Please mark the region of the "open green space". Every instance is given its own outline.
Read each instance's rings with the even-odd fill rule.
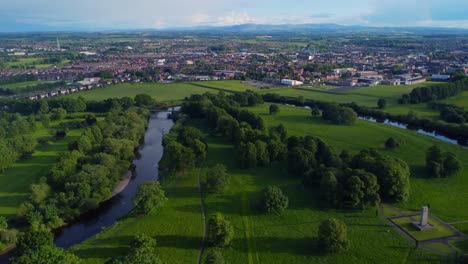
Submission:
[[[294,107],[280,106],[280,113],[276,115],[268,115],[269,103],[249,109],[261,116],[270,127],[281,124],[285,125],[289,135],[310,135],[319,137],[338,151],[345,149],[355,153],[364,148],[374,148],[387,155],[399,158],[407,162],[410,167],[412,176],[411,183],[410,199],[406,202],[396,205],[400,208],[417,211],[423,205],[430,204],[432,213],[446,222],[462,221],[468,219],[468,211],[463,201],[468,201],[468,194],[466,190],[468,186],[468,173],[466,169],[456,176],[448,178],[429,178],[425,170],[425,154],[427,149],[434,145],[440,146],[443,151],[449,151],[455,153],[465,168],[468,168],[468,149],[461,146],[446,143],[437,139],[419,134],[414,131],[401,129],[387,125],[358,120],[355,125],[349,126],[335,125],[324,121],[320,118],[313,118],[308,110]],[[402,142],[402,146],[393,150],[385,149],[384,143],[390,136]]]
[[[432,243],[424,246],[424,248],[427,248],[431,250],[436,250],[434,251],[440,252],[444,254],[452,254],[454,253],[453,249],[448,246],[447,244],[441,243]]]
[[[80,257],[84,263],[105,263],[114,257],[127,254],[130,245],[135,235],[139,234],[143,234],[156,237],[158,245],[158,254],[168,263],[194,263],[197,259],[202,238],[203,230],[203,225],[200,207],[200,198],[198,190],[198,169],[194,169],[178,176],[179,177],[164,180],[163,184],[168,200],[165,205],[145,216],[132,214],[121,220],[116,224],[111,227],[104,230],[99,234],[93,238],[72,248],[71,251]]]
[[[421,216],[413,216],[414,220],[409,217],[404,217],[391,219],[392,222],[396,224],[400,227],[407,233],[411,236],[418,241],[423,241],[441,238],[445,238],[449,237],[456,236],[456,233],[435,219],[429,216],[429,223],[433,225],[434,229],[430,230],[420,231],[415,227],[412,224],[413,221],[419,221]]]
[[[55,65],[56,66],[61,66],[65,65],[70,62],[68,61],[70,60],[64,60],[60,63],[56,64],[49,64],[43,63],[44,58],[36,57],[21,57],[23,58],[19,58],[15,61],[5,62],[4,67],[4,68],[8,69],[15,68],[23,69],[32,68],[40,69],[49,68]]]
[[[460,107],[468,108],[468,91],[463,91],[462,94],[456,97],[450,98],[446,100],[444,101],[449,104],[453,104]]]
[[[457,241],[452,241],[452,245],[459,249],[463,252],[468,255],[468,236],[465,240]],[[458,230],[465,234],[465,235],[468,234],[468,222],[464,222],[464,223],[455,224],[451,225],[453,226]]]
[[[9,84],[2,84],[1,83],[0,88],[10,89],[13,89],[22,88],[30,86],[34,86],[43,83],[40,81],[28,81],[26,82],[21,82]]]
[[[0,174],[0,216],[4,216],[9,218],[14,216],[19,205],[28,199],[31,192],[30,185],[39,181],[40,177],[46,177],[59,156],[68,150],[68,144],[80,136],[81,132],[78,128],[69,131],[64,139],[56,139],[49,134],[48,129],[44,128],[38,122],[38,129],[34,134],[38,139],[43,138],[47,139],[47,143],[43,144],[39,144],[36,150],[30,158],[18,162],[10,168]],[[58,122],[52,122],[51,129],[60,124]]]

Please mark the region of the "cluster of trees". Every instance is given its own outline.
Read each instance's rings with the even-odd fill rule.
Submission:
[[[164,149],[164,154],[160,162],[160,169],[164,171],[165,170],[173,172],[181,171],[194,166],[198,163],[202,162],[206,159],[207,151],[207,145],[203,138],[202,132],[198,129],[190,126],[186,126],[183,120],[180,120],[172,129],[170,133],[165,136],[163,141]]]
[[[53,239],[53,235],[50,231],[43,229],[30,229],[20,235],[17,244],[17,250],[21,257],[14,258],[12,262],[13,264],[50,263],[75,264],[81,263],[80,259],[76,256],[70,253],[67,253],[64,249],[56,247]]]
[[[24,117],[19,114],[12,114],[4,112],[0,112],[0,172],[2,172],[6,169],[14,165],[16,161],[25,159],[31,156],[34,152],[37,146],[37,140],[31,133],[36,130],[36,120],[34,115]]]
[[[354,124],[357,120],[357,116],[356,112],[352,109],[348,107],[344,107],[337,104],[336,104],[331,103],[326,105],[323,109],[322,114],[322,118],[327,121],[329,121],[335,124],[342,125],[350,125]]]
[[[399,99],[399,103],[403,104],[408,103],[415,104],[434,101],[437,100],[442,100],[460,94],[464,90],[468,90],[468,78],[464,78],[450,83],[446,83],[429,86],[414,88],[410,94],[405,94]]]
[[[17,231],[13,229],[9,229],[9,226],[6,218],[4,217],[0,217],[0,244],[6,245],[10,245],[16,243],[17,239]]]
[[[57,98],[49,99],[34,100],[24,99],[16,99],[0,98],[0,108],[10,113],[18,113],[24,115],[28,115],[40,113],[41,114],[46,114],[50,111],[56,108],[61,108],[65,109],[69,113],[82,112],[86,110],[86,104],[85,100],[81,97],[76,98],[64,97],[55,97]]]
[[[71,219],[83,212],[97,207],[99,203],[111,197],[112,191],[123,174],[129,167],[135,156],[134,152],[138,145],[147,125],[146,117],[150,115],[146,109],[130,109],[126,111],[115,109],[108,113],[104,121],[95,124],[85,129],[82,135],[68,146],[71,151],[61,156],[50,172],[48,177],[43,179],[38,183],[31,186],[31,198],[19,207],[17,214],[20,220],[36,228],[55,228],[62,225],[65,220]]]
[[[151,210],[160,206],[167,200],[165,193],[161,186],[159,182],[147,182],[140,185],[137,193],[133,199],[136,209],[146,214],[148,214]]]
[[[455,154],[450,152],[443,153],[439,146],[432,146],[427,150],[426,155],[426,168],[429,174],[433,177],[449,177],[458,174],[462,169],[462,164],[457,158]]]
[[[436,109],[440,111],[440,117],[445,121],[451,123],[463,124],[464,123],[468,120],[468,113],[464,108],[453,105],[433,102],[429,104],[431,108]]]
[[[40,92],[46,92],[50,91],[55,90],[60,87],[62,87],[66,85],[66,81],[61,81],[57,82],[52,82],[42,83],[34,85],[23,87],[13,89],[5,88],[1,88],[0,86],[0,95],[13,95],[29,93]]]

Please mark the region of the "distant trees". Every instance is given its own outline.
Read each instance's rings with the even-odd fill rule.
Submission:
[[[350,125],[354,124],[357,120],[357,116],[356,111],[355,113],[353,109],[346,107],[342,107],[336,104],[327,104],[323,110],[322,114],[322,118],[325,120],[330,121],[335,124],[342,125]]]
[[[431,176],[436,177],[447,177],[452,176],[457,174],[461,171],[462,167],[461,162],[457,158],[455,154],[449,152],[443,153],[440,147],[434,145],[427,150],[426,155],[426,169],[430,174]]]
[[[316,106],[311,112],[312,117],[320,117],[321,113],[320,108],[319,110]]]
[[[378,108],[380,109],[384,109],[386,107],[387,103],[385,99],[381,98],[380,98],[377,103]]]
[[[227,185],[229,181],[226,167],[224,165],[220,164],[216,164],[216,165],[209,169],[206,174],[206,180],[205,187],[208,192],[218,193],[222,193]]]
[[[134,101],[136,106],[143,107],[150,107],[155,105],[155,101],[150,95],[146,94],[139,94],[135,96]]]
[[[385,147],[388,149],[394,149],[400,146],[399,142],[392,137],[389,137],[385,143]]]
[[[234,235],[234,231],[233,227],[229,221],[225,219],[221,213],[216,213],[209,218],[208,223],[207,236],[207,240],[212,246],[219,247],[225,247],[230,245]]]
[[[56,108],[51,111],[51,116],[52,120],[61,120],[65,118],[67,114],[67,111],[65,109],[61,108]]]
[[[272,115],[278,114],[280,111],[280,110],[279,106],[275,104],[271,104],[269,108],[269,114]]]
[[[278,187],[274,186],[268,186],[262,191],[261,202],[264,211],[269,213],[276,212],[278,213],[284,211],[287,207],[289,203],[289,200]]]
[[[406,103],[410,103],[415,104],[434,101],[437,100],[442,100],[460,94],[464,90],[468,89],[468,78],[461,78],[461,79],[454,81],[450,83],[437,84],[430,86],[419,87],[412,90],[410,94],[403,95],[401,99],[399,99],[399,103],[403,104]]]
[[[133,199],[135,205],[137,209],[147,214],[154,208],[161,206],[167,199],[164,191],[158,181],[153,182],[147,182],[140,185],[137,193]]]
[[[318,234],[319,244],[324,251],[328,253],[340,253],[348,250],[350,246],[350,242],[347,236],[347,227],[345,223],[337,219],[328,219],[320,223],[319,230]]]

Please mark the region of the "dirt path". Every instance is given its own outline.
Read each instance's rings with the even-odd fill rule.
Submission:
[[[200,200],[200,204],[202,216],[203,226],[203,234],[202,241],[200,247],[199,255],[198,257],[197,264],[201,264],[205,245],[206,237],[206,213],[203,194],[201,176],[202,168],[199,169],[198,178],[199,186]]]

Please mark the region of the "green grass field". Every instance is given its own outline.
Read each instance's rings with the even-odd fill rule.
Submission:
[[[30,158],[18,162],[12,167],[0,174],[0,215],[9,218],[15,216],[18,206],[23,202],[29,198],[30,192],[30,185],[39,181],[40,177],[46,177],[59,156],[66,151],[68,151],[68,144],[82,134],[79,129],[71,130],[64,139],[56,140],[48,134],[48,129],[40,128],[33,134],[38,138],[48,138],[48,143],[42,145],[38,145],[37,149]],[[55,122],[50,124],[53,127],[59,124]],[[43,126],[38,123],[38,126]]]
[[[468,108],[468,91],[463,91],[462,94],[456,97],[445,100],[446,103],[452,104],[456,105],[460,107]]]
[[[0,85],[0,88],[10,89],[25,88],[23,87],[33,86],[43,83],[40,81],[28,81],[26,82],[22,82],[10,84],[6,84]]]
[[[55,65],[56,66],[61,66],[65,65],[69,63],[69,60],[65,60],[58,64],[48,64],[42,63],[44,58],[34,57],[23,57],[18,59],[18,61],[11,62],[7,62],[4,64],[4,68],[8,69],[15,68],[24,68],[22,67],[28,68],[32,67],[38,69],[50,68],[51,67]]]
[[[148,215],[144,216],[131,214],[111,227],[105,230],[93,238],[72,248],[71,251],[83,259],[83,263],[104,263],[116,256],[121,256],[126,254],[134,236],[140,233],[153,236],[157,239],[158,247],[158,252],[163,260],[167,261],[167,263],[192,263],[196,261],[198,254],[203,232],[202,225],[202,220],[200,208],[200,199],[198,189],[198,168],[184,174],[178,178],[165,181],[163,185],[168,199],[164,206],[153,211]]]

